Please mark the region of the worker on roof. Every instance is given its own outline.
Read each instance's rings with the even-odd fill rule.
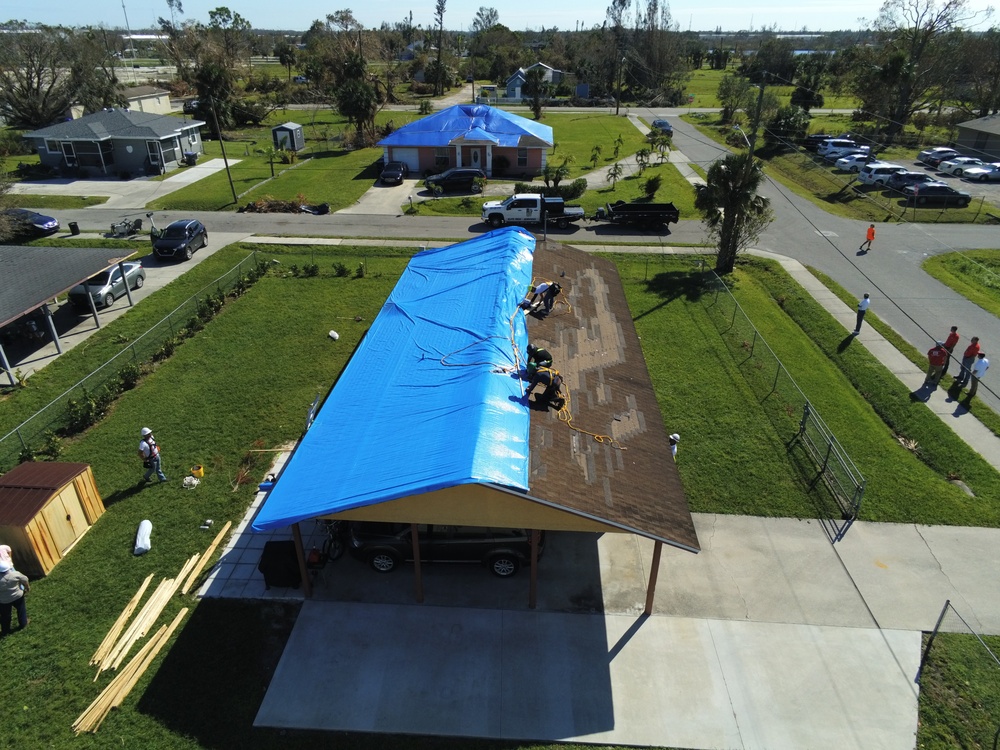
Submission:
[[[526,398],[530,396],[534,389],[539,385],[544,386],[544,391],[534,399],[536,403],[547,408],[552,406],[560,410],[566,402],[561,392],[562,378],[558,371],[549,367],[538,367],[526,391]]]
[[[526,367],[528,378],[532,380],[538,368],[542,367],[551,368],[554,359],[546,349],[537,347],[528,343],[527,350],[527,360]]]
[[[537,312],[540,307],[544,308],[545,313],[550,313],[556,297],[561,291],[561,285],[555,282],[545,281],[529,289],[533,293],[528,303],[527,308],[533,312]],[[535,300],[539,300],[537,304]]]

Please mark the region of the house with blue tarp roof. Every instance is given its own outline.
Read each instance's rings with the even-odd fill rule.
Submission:
[[[317,516],[361,509],[371,518],[372,507],[406,497],[416,520],[425,521],[436,506],[458,502],[476,513],[475,486],[496,488],[519,495],[528,490],[528,438],[531,418],[523,400],[525,383],[518,376],[527,343],[525,318],[519,306],[531,281],[534,237],[520,228],[504,228],[456,245],[423,251],[412,259],[284,469],[252,525],[257,530],[280,528]]]
[[[494,164],[503,156],[511,173],[529,175],[541,174],[546,164],[547,150],[553,146],[553,129],[549,126],[487,105],[475,104],[461,104],[443,110],[401,127],[378,143],[384,150],[384,162],[397,161],[405,163],[413,174],[438,173],[450,168],[469,167],[482,169],[488,177],[494,176]]]

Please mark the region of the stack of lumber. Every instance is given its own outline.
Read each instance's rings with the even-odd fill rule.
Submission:
[[[187,559],[176,577],[162,580],[129,624],[129,621],[154,577],[152,573],[145,579],[112,626],[91,658],[90,664],[98,666],[95,682],[101,673],[109,669],[118,670],[135,644],[151,630],[173,596],[179,591],[185,595],[194,583],[230,528],[232,523],[227,522],[217,535],[204,554],[196,554]],[[175,617],[169,626],[163,624],[138,652],[117,674],[73,724],[74,733],[95,732],[113,708],[119,707],[170,638],[189,610],[185,607]]]

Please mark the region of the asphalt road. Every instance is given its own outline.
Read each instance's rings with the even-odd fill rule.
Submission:
[[[858,253],[866,223],[834,216],[785,189],[780,183],[768,181],[761,190],[771,201],[777,218],[758,242],[758,248],[790,257],[826,273],[859,297],[866,291],[873,297],[871,310],[922,352],[932,347],[935,339],[943,339],[952,325],[959,325],[962,350],[972,335],[978,335],[988,356],[1000,342],[998,319],[938,282],[919,267],[926,256],[959,250],[996,247],[1000,234],[994,225],[880,223],[871,253]],[[489,230],[484,224],[465,218],[335,214],[323,216],[274,214],[266,215],[202,212],[189,214],[158,212],[155,220],[160,224],[188,215],[203,220],[213,233],[383,238],[462,241]],[[567,243],[644,244],[676,245],[706,243],[706,232],[699,221],[688,219],[659,232],[631,230],[592,221],[548,233],[551,239]],[[678,117],[685,109],[632,110],[632,114],[651,119],[658,116],[670,116],[675,129],[674,144],[692,162],[706,168],[726,151]],[[63,224],[75,220],[84,231],[103,231],[111,222],[131,213],[116,209],[89,208],[59,212]],[[998,376],[986,377],[979,392],[993,409],[1000,409],[1000,400],[987,391]],[[996,350],[996,373],[1000,371],[1000,350]]]

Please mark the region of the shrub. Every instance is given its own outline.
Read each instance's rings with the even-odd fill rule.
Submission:
[[[550,197],[561,197],[565,200],[572,200],[580,198],[587,191],[587,182],[585,178],[578,178],[568,185],[562,184],[555,186],[546,186],[537,183],[523,182],[515,182],[514,189],[514,193],[538,193]]]
[[[421,100],[418,108],[418,113],[422,115],[427,115],[433,113],[433,106],[430,100],[426,99]],[[412,93],[420,93],[415,91]]]
[[[350,275],[350,271],[344,263],[337,262],[333,264],[334,273],[336,277],[346,277]]]
[[[122,392],[133,389],[138,383],[142,375],[142,368],[139,363],[134,362],[124,366],[119,372],[119,376],[120,388]]]

